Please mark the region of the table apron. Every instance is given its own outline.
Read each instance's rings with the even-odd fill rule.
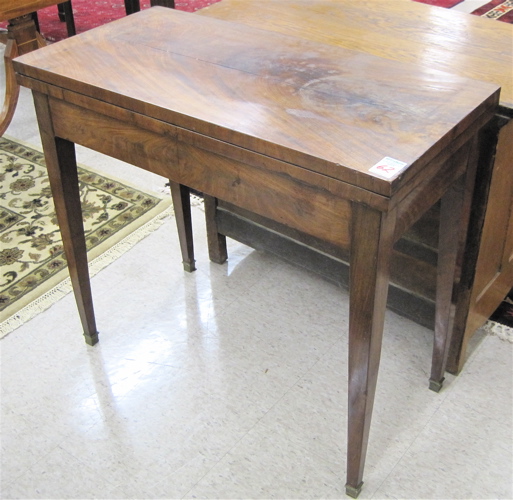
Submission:
[[[342,248],[350,248],[351,199],[339,193],[350,194],[350,185],[314,172],[236,147],[154,119],[153,128],[159,128],[159,132],[143,127],[137,122],[139,118],[132,113],[117,119],[58,99],[49,98],[55,136],[65,139],[163,176],[173,181],[193,188],[336,245]]]
[[[468,142],[482,123],[477,123],[454,141],[458,149],[447,148],[426,165],[428,175],[411,183],[413,189],[405,196],[400,192],[391,199],[316,172],[235,146],[174,125],[78,94],[53,87],[47,87],[55,136],[59,137],[103,153],[193,188],[345,249],[350,248],[352,211],[351,202],[359,202],[383,212],[397,208],[396,240],[428,209],[443,195],[445,188],[461,175],[466,169]]]

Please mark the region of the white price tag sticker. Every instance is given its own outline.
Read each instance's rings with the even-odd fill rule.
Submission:
[[[378,175],[385,178],[389,179],[393,177],[407,166],[407,163],[389,157],[385,157],[368,170]]]

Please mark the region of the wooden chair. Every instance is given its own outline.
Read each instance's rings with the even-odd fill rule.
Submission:
[[[66,22],[68,35],[72,36],[76,33],[71,0],[64,1],[58,0],[15,0],[0,0],[0,22],[9,21],[7,32],[0,34],[0,42],[6,44],[4,57],[6,80],[6,90],[3,107],[0,116],[0,137],[4,134],[12,120],[19,97],[19,88],[12,65],[12,59],[46,45],[45,41],[38,31],[37,10],[57,4],[62,19]],[[125,0],[125,7],[127,15],[131,14],[140,10],[139,0]],[[175,0],[151,0],[151,6],[157,5],[174,8]]]
[[[14,58],[46,45],[44,40],[37,30],[32,16],[33,12],[43,8],[61,3],[59,0],[19,0],[15,3],[10,0],[0,0],[0,21],[8,21],[7,33],[2,34],[1,40],[6,44],[4,56],[6,80],[6,90],[4,102],[0,117],[0,135],[4,134],[12,119],[19,98],[19,87],[12,64]]]

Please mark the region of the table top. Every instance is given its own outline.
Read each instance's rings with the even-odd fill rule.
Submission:
[[[410,0],[285,0],[223,0],[218,3],[199,11],[198,14],[239,22],[272,31],[277,31],[312,40],[341,46],[394,60],[425,65],[432,68],[483,81],[488,81],[501,86],[501,105],[513,109],[513,25],[440,7],[435,7]]]
[[[422,171],[424,165],[452,142],[454,138],[498,101],[497,85],[473,81],[422,66],[401,63],[363,53],[202,16],[159,7],[154,7],[15,59],[15,69],[21,75],[130,110],[260,154],[292,164],[388,197]],[[386,157],[397,160],[400,166],[390,178],[372,170]]]
[[[4,21],[27,14],[52,5],[56,5],[64,0],[0,0],[0,21]]]

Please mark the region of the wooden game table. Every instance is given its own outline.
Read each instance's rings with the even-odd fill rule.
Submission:
[[[430,383],[436,391],[442,384],[454,310],[452,293],[458,281],[476,174],[488,167],[489,150],[482,134],[495,114],[500,88],[417,65],[405,64],[351,50],[193,14],[155,7],[15,59],[19,83],[32,89],[54,201],[86,342],[94,345],[98,340],[89,279],[74,149],[76,143],[120,159],[170,179],[185,270],[195,270],[189,198],[190,187],[204,192],[208,214],[221,199],[349,250],[351,268],[349,350],[347,493],[355,497],[360,492],[379,364],[392,246],[411,225],[440,198],[442,214],[434,352]],[[215,219],[207,220],[210,259],[222,264],[227,256],[224,236],[217,231]]]

